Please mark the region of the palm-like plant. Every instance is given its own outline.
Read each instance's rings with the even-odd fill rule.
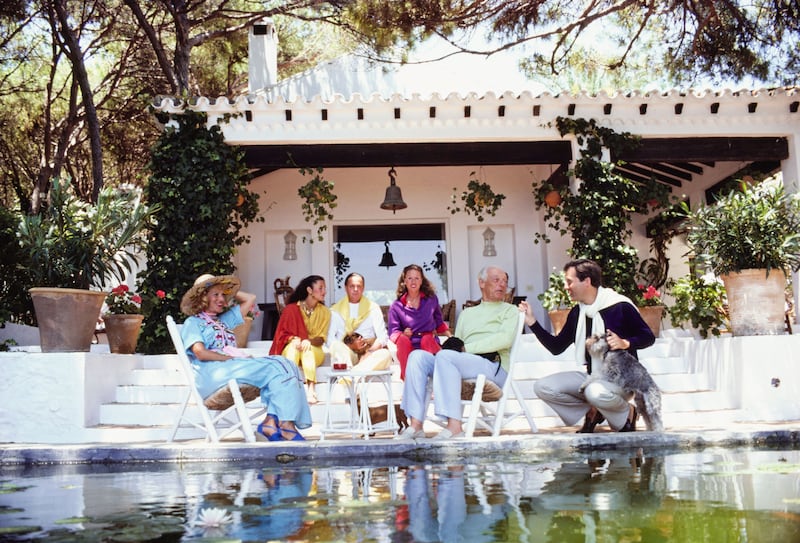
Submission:
[[[747,269],[766,269],[768,274],[773,268],[786,272],[800,269],[800,194],[786,194],[783,184],[773,181],[766,181],[754,186],[742,183],[740,191],[733,191],[720,198],[714,204],[700,207],[693,212],[686,208],[688,220],[688,242],[695,254],[698,262],[706,264],[718,276]]]
[[[100,193],[96,205],[82,201],[75,195],[67,181],[53,179],[49,206],[38,214],[22,217],[19,230],[20,244],[29,256],[32,283],[36,286],[88,289],[91,285],[102,287],[112,280],[123,281],[136,261],[136,254],[145,244],[145,228],[160,207],[156,206],[149,207],[140,201],[139,195],[134,191],[105,187]]]

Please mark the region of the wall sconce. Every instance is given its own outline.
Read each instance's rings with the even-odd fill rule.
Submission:
[[[497,256],[497,254],[494,241],[495,237],[495,233],[492,229],[487,227],[483,234],[484,241],[483,256]]]
[[[396,266],[392,253],[389,250],[389,242],[385,240],[385,251],[382,256],[379,267],[386,267],[387,269],[390,267]]]
[[[285,247],[285,251],[283,257],[284,260],[297,260],[296,246],[296,242],[297,236],[291,230],[286,233],[284,237]]]
[[[402,199],[401,189],[396,184],[396,178],[395,180],[396,172],[392,166],[388,173],[390,180],[390,184],[385,193],[385,198],[382,204],[380,205],[381,209],[392,210],[393,214],[399,209],[403,209],[407,208],[407,204]]]

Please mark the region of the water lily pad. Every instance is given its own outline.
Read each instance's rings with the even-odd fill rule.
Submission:
[[[33,533],[36,532],[41,531],[42,528],[38,526],[9,526],[7,527],[0,527],[0,535],[21,534]]]

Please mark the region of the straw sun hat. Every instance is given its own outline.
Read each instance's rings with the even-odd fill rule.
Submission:
[[[228,302],[232,300],[240,288],[240,281],[237,277],[230,275],[215,276],[210,274],[203,274],[196,279],[193,286],[185,293],[182,299],[180,307],[181,311],[188,316],[192,316],[204,310],[205,296],[209,289],[214,286],[220,284],[225,287],[224,293]]]

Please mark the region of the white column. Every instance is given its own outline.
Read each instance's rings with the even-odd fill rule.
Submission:
[[[783,180],[787,193],[793,194],[800,193],[800,131],[787,136],[789,156],[785,160],[781,161],[781,169]],[[795,317],[793,325],[793,333],[798,324],[798,304],[800,301],[800,274],[797,272],[792,272],[792,280],[794,300]]]

